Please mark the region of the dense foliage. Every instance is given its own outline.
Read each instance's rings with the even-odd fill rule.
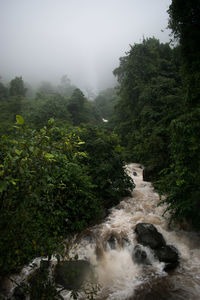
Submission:
[[[91,130],[83,129],[69,130],[68,128],[62,129],[54,125],[54,119],[49,120],[48,125],[37,131],[27,128],[22,117],[18,115],[15,137],[3,136],[0,142],[0,199],[1,207],[0,230],[0,245],[1,253],[0,258],[1,274],[5,275],[15,271],[34,257],[44,255],[49,255],[58,248],[59,242],[70,233],[82,230],[87,226],[101,217],[103,209],[113,204],[132,187],[131,182],[124,173],[123,162],[120,158],[120,149],[116,136],[93,129],[93,141],[96,146],[95,156],[91,148]],[[114,171],[117,178],[115,181],[111,170],[117,166],[118,172]],[[119,193],[116,193],[116,180],[119,184]],[[86,142],[81,139],[82,134],[85,138]],[[113,201],[108,198],[108,193]]]
[[[172,122],[170,128],[171,137],[170,144],[171,163],[168,170],[165,170],[166,175],[161,182],[162,190],[168,193],[167,203],[175,218],[180,219],[185,218],[191,222],[196,228],[200,229],[200,152],[200,105],[199,101],[200,97],[200,4],[198,0],[195,0],[183,2],[179,0],[173,0],[169,10],[170,20],[169,25],[176,38],[179,38],[182,63],[181,68],[181,73],[183,85],[181,86],[184,92],[184,98],[185,100],[181,115]]]
[[[168,195],[166,201],[174,219],[179,221],[185,219],[200,229],[200,174],[199,170],[200,160],[200,146],[199,142],[200,122],[200,108],[199,104],[200,88],[200,4],[197,0],[183,2],[179,0],[173,0],[169,10],[170,19],[168,24],[178,42],[177,46],[172,48],[167,44],[162,44],[154,38],[146,39],[140,44],[135,44],[126,56],[120,59],[120,65],[114,72],[118,79],[119,85],[119,98],[111,124],[113,124],[116,132],[120,137],[122,145],[126,148],[127,160],[138,161],[151,168],[152,179],[157,188]]]
[[[154,38],[143,40],[143,43],[132,46],[130,52],[124,57],[120,59],[120,65],[114,72],[118,79],[120,85],[119,90],[120,98],[116,106],[115,114],[112,121],[115,126],[115,130],[121,138],[122,145],[126,147],[127,155],[127,160],[140,161],[146,165],[150,165],[155,171],[155,177],[158,171],[168,166],[169,160],[168,144],[169,142],[169,124],[173,118],[180,114],[182,102],[181,94],[182,92],[179,87],[180,81],[178,70],[180,63],[178,59],[178,49],[171,49],[169,44],[162,44]]]
[[[127,190],[131,190],[133,186],[129,176],[124,172],[123,148],[119,144],[119,139],[117,135],[109,131],[105,130],[100,130],[96,127],[89,125],[91,126],[83,127],[80,133],[80,137],[85,141],[85,143],[82,148],[88,155],[87,160],[85,160],[86,165],[88,170],[88,174],[94,179],[93,184],[96,185],[95,190],[96,194],[99,198],[101,202],[103,207],[108,208],[112,207],[118,203],[120,198],[127,195]]]

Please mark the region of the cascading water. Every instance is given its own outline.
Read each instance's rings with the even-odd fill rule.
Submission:
[[[154,190],[151,183],[142,181],[142,170],[139,164],[129,164],[127,167],[127,172],[133,179],[136,185],[131,197],[125,199],[119,203],[116,207],[112,208],[109,215],[104,222],[93,227],[84,232],[80,237],[76,239],[76,243],[70,251],[70,255],[78,254],[79,259],[88,260],[93,266],[101,288],[95,299],[100,300],[110,299],[115,300],[168,300],[195,300],[200,299],[200,239],[197,233],[186,231],[179,229],[170,229],[166,218],[162,216],[166,208],[164,205],[158,206],[159,200],[159,196]],[[152,223],[164,237],[167,243],[174,246],[178,249],[180,257],[180,265],[174,270],[167,273],[164,270],[164,264],[155,259],[155,258],[149,247],[143,247],[147,254],[151,264],[145,265],[134,263],[132,258],[134,246],[137,244],[135,230],[136,223]],[[62,294],[65,300],[70,299],[70,291],[62,292]],[[23,272],[28,273],[27,269]]]
[[[174,299],[195,300],[200,299],[200,237],[195,233],[182,230],[170,230],[168,223],[166,218],[162,216],[166,208],[165,205],[157,206],[160,200],[158,195],[154,190],[151,183],[143,181],[142,174],[142,170],[138,164],[129,164],[127,167],[127,172],[133,179],[136,185],[131,197],[127,198],[122,201],[115,207],[111,209],[110,213],[105,222],[93,227],[78,241],[77,246],[74,252],[78,253],[80,259],[88,259],[95,268],[95,271],[102,288],[98,295],[97,299],[101,300],[106,299],[120,300],[131,299],[146,299],[151,300]],[[164,264],[156,260],[148,247],[144,247],[152,264],[145,266],[134,263],[132,259],[133,248],[137,243],[134,231],[136,224],[141,222],[154,224],[160,233],[161,232],[168,244],[173,245],[178,249],[180,257],[180,265],[175,270],[168,273],[164,271]]]

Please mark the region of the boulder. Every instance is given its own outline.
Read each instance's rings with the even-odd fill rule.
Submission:
[[[64,287],[65,289],[70,290],[78,290],[82,285],[86,277],[92,274],[92,270],[91,266],[89,262],[84,260],[79,260],[75,261],[67,261],[61,262],[56,265],[54,275],[55,279],[55,283]]]
[[[165,245],[167,246],[163,246],[155,250],[155,255],[159,260],[160,261],[165,263],[166,264],[164,269],[167,271],[173,269],[177,267],[179,263],[179,255],[177,250],[174,246],[170,245]]]
[[[137,176],[137,172],[133,171],[133,175],[136,176]]]
[[[149,247],[153,250],[154,254],[154,255],[160,262],[164,262],[165,266],[164,270],[167,271],[176,268],[179,264],[179,256],[178,251],[174,246],[170,245],[166,245],[166,243],[161,233],[158,232],[155,226],[149,223],[140,223],[136,225],[135,231],[137,235],[137,241],[144,246],[148,246]],[[148,264],[144,261],[147,259],[145,250],[140,249],[136,246],[134,250],[134,259],[139,263]]]
[[[139,243],[145,246],[148,246],[153,249],[159,248],[166,245],[166,243],[161,233],[158,232],[155,226],[149,223],[140,223],[136,225],[135,231],[137,235],[136,240],[137,238],[138,243]]]
[[[50,282],[49,277],[49,273],[50,261],[45,260],[41,260],[40,263],[40,267],[33,272],[29,277],[28,284],[29,282],[29,292],[30,300],[36,300],[41,299],[44,297],[48,297],[52,292],[52,295],[56,293],[56,290],[52,283]]]
[[[142,264],[150,265],[151,264],[147,256],[147,255],[146,251],[143,250],[141,246],[142,245],[136,245],[134,248],[132,258],[135,263]]]
[[[47,270],[48,269],[50,265],[50,261],[48,260],[41,260],[40,263],[40,270]]]

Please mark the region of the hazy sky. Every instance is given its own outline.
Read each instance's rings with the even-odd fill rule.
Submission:
[[[129,44],[133,44],[142,41],[143,37],[150,37],[154,36],[164,42],[169,42],[169,31],[166,29],[168,20],[167,10],[171,2],[170,0],[0,0],[0,76],[10,78],[16,76],[23,76],[25,81],[34,82],[42,80],[48,80],[58,82],[63,74],[67,74],[71,81],[82,89],[89,87],[98,90],[109,86],[113,81],[112,70],[118,66],[119,62],[119,57],[124,56],[125,52],[129,50]]]

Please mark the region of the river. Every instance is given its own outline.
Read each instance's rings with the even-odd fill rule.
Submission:
[[[88,229],[75,239],[74,245],[70,251],[70,256],[78,254],[79,259],[87,259],[94,267],[96,276],[101,287],[95,299],[100,300],[200,300],[200,236],[196,233],[190,230],[181,229],[180,227],[169,227],[168,222],[169,215],[164,217],[163,213],[166,209],[165,205],[157,206],[160,200],[159,196],[152,187],[151,183],[143,181],[142,174],[142,169],[139,164],[129,164],[127,167],[127,172],[133,179],[136,186],[131,196],[124,199],[115,207],[111,209],[107,218],[102,223]],[[134,263],[132,259],[133,248],[137,243],[134,231],[136,224],[141,222],[151,223],[161,232],[167,243],[174,246],[178,249],[180,257],[180,265],[174,270],[168,273],[164,271],[164,264],[157,261],[154,257],[150,249],[144,247],[152,264],[147,266]],[[65,300],[70,299],[70,292],[65,291],[62,294]]]

